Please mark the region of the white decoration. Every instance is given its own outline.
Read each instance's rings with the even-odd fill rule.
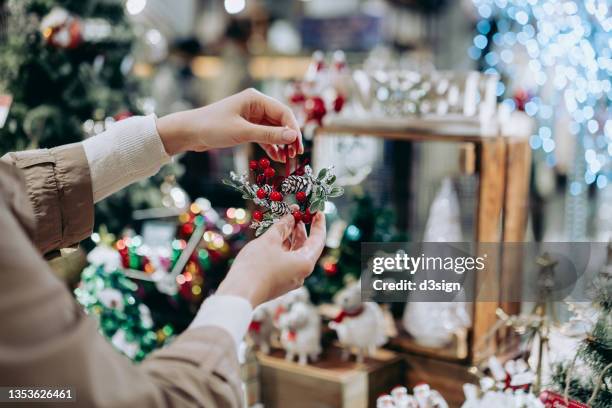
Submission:
[[[321,332],[321,319],[314,305],[309,302],[303,300],[303,291],[295,293],[290,298],[292,302],[287,311],[280,315],[278,322],[281,332],[281,343],[286,352],[285,360],[293,361],[297,354],[299,365],[306,365],[309,357],[312,361],[316,361],[321,352],[320,340]]]
[[[250,326],[247,334],[252,343],[261,351],[266,354],[269,354],[271,338],[274,331],[273,318],[274,311],[267,304],[263,304],[255,308]]]
[[[139,350],[139,345],[134,342],[128,342],[126,338],[126,332],[122,329],[118,329],[115,333],[111,339],[113,346],[122,352],[131,359],[133,359]]]
[[[444,347],[451,342],[455,334],[461,335],[465,328],[470,326],[471,320],[468,310],[467,303],[459,301],[451,302],[413,302],[407,301],[403,317],[403,325],[407,332],[412,335],[419,344],[429,347],[440,348]],[[450,179],[445,178],[431,206],[424,236],[423,242],[462,242],[463,238],[461,228],[459,208],[459,201]]]
[[[98,297],[99,301],[107,308],[114,309],[120,311],[124,311],[124,305],[123,296],[120,291],[112,288],[105,288],[100,291]]]
[[[101,244],[96,246],[93,250],[88,253],[87,258],[88,263],[95,266],[104,266],[104,271],[109,272],[122,268],[122,264],[120,254],[115,250],[107,245]]]
[[[329,323],[329,327],[336,331],[340,342],[344,348],[343,353],[343,359],[348,359],[352,348],[357,349],[356,359],[358,363],[362,363],[366,355],[370,356],[374,354],[377,347],[381,346],[388,340],[385,331],[385,321],[383,313],[379,305],[373,302],[361,302],[361,289],[360,280],[348,285],[336,294],[334,301],[342,310],[341,314],[333,321]]]

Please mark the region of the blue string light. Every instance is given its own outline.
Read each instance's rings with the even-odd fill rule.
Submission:
[[[577,237],[584,235],[584,226],[579,226],[575,215],[585,213],[584,203],[588,185],[594,184],[599,189],[607,188],[612,177],[612,124],[609,112],[612,100],[612,15],[609,0],[472,0],[481,18],[477,24],[474,44],[468,52],[471,58],[481,61],[483,72],[494,70],[502,74],[505,84],[497,88],[503,104],[513,109],[521,108],[538,123],[538,129],[529,141],[536,158],[542,158],[551,166],[556,165],[557,141],[554,133],[557,120],[566,117],[568,125],[564,126],[575,139],[575,159],[568,186],[568,197],[582,198],[582,202],[574,201],[567,206],[571,216],[570,235]],[[513,98],[519,90],[525,95],[536,95],[518,105]]]

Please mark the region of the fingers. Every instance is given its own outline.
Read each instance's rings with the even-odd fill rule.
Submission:
[[[272,160],[279,162],[285,163],[286,161],[286,155],[283,149],[279,149],[276,145],[260,144],[259,143],[260,146]]]
[[[313,219],[310,230],[310,234],[300,249],[314,264],[320,256],[325,246],[326,234],[325,216],[320,210]]]
[[[278,241],[282,244],[289,238],[294,228],[295,222],[294,218],[291,214],[287,214],[284,216],[269,228],[262,236],[262,238],[266,236],[270,238]]]
[[[305,225],[303,222],[299,222],[295,227],[293,233],[291,245],[291,250],[296,250],[302,247],[307,239],[307,235]]]
[[[286,127],[261,125],[259,124],[251,124],[248,128],[244,137],[250,141],[264,144],[275,145],[286,145],[295,142],[298,137],[299,133],[293,129]]]
[[[302,154],[304,150],[301,132],[299,125],[292,111],[285,105],[273,98],[256,91],[249,93],[261,103],[261,107],[263,110],[263,114],[257,123],[263,123],[267,122],[274,125],[280,125],[295,131],[297,136],[293,141],[281,144],[292,143],[293,148],[293,152],[290,152],[290,157],[295,157],[295,154]]]

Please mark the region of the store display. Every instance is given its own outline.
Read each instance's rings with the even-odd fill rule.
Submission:
[[[230,208],[221,213],[212,208],[209,200],[201,198],[190,204],[188,209],[180,214],[176,222],[150,221],[144,225],[142,235],[127,234],[117,240],[110,234],[103,232],[94,234],[97,245],[88,255],[87,259],[90,265],[83,273],[79,285],[74,291],[77,299],[89,313],[96,317],[103,333],[115,347],[133,359],[140,360],[150,352],[164,344],[170,336],[185,329],[195,315],[203,299],[213,291],[225,275],[229,264],[237,252],[245,243],[249,217],[244,209]]]
[[[222,389],[251,407],[448,408],[612,408],[612,253],[592,289],[595,300],[553,297],[557,261],[553,244],[533,265],[509,247],[563,241],[608,241],[612,219],[611,51],[612,9],[605,0],[371,0],[251,1],[67,0],[0,0],[0,158],[9,152],[77,143],[99,135],[132,116],[155,115],[159,118],[180,110],[203,107],[199,112],[215,112],[207,105],[250,87],[278,101],[260,115],[241,115],[266,127],[293,122],[283,103],[294,113],[303,138],[303,154],[280,163],[264,156],[257,144],[179,153],[152,178],[133,181],[145,170],[130,172],[132,184],[95,204],[95,232],[76,250],[65,248],[49,265],[64,280],[69,263],[75,272],[66,284],[104,337],[120,353],[137,364],[188,329],[204,300],[216,292],[240,250],[254,237],[266,243],[266,230],[286,216],[308,230],[317,212],[325,212],[325,248],[302,287],[254,308],[245,337],[238,343],[243,385]],[[361,259],[364,243],[409,243],[438,258],[461,256],[458,243],[496,246],[484,271],[456,270],[476,290],[469,303],[460,288],[434,282],[443,272],[414,266],[414,281],[429,283],[386,305],[362,301],[360,279],[367,262]],[[167,152],[183,145],[171,117],[159,137]],[[222,121],[217,130],[230,126],[250,141],[249,127],[240,121]],[[181,381],[187,400],[199,403],[191,394],[193,376]],[[581,278],[570,283],[574,297],[589,284]],[[84,213],[60,215],[67,228]],[[54,217],[38,217],[33,237]],[[600,253],[592,251],[584,270],[601,261]],[[92,191],[99,192],[96,166],[91,166]],[[237,375],[228,371],[214,380],[233,383]],[[49,163],[24,163],[26,172]],[[568,256],[580,278],[578,257]],[[95,380],[90,386],[97,392],[107,385]],[[139,162],[124,151],[124,164]],[[168,377],[165,360],[156,373]],[[203,115],[202,135],[211,117]],[[176,365],[177,380],[184,370]]]
[[[255,235],[258,236],[265,232],[271,225],[284,215],[291,211],[296,221],[302,221],[306,224],[310,223],[315,213],[324,209],[325,202],[330,198],[338,197],[343,194],[343,187],[333,186],[336,178],[331,167],[321,169],[315,178],[312,169],[308,164],[300,166],[290,173],[288,164],[285,176],[276,175],[276,171],[271,167],[270,162],[267,158],[263,158],[258,161],[251,161],[249,167],[252,173],[251,177],[245,174],[239,176],[232,172],[229,180],[224,178],[223,182],[242,193],[244,199],[251,200],[262,209],[253,213],[251,228],[255,229]],[[297,205],[294,210],[290,210],[290,205]]]
[[[305,365],[309,361],[317,361],[322,350],[320,342],[321,334],[321,318],[315,306],[306,299],[299,297],[303,291],[293,293],[298,297],[291,296],[284,301],[290,302],[278,319],[278,326],[280,329],[280,339],[282,346],[286,352],[285,359],[292,362],[297,355],[299,365]]]
[[[382,346],[387,340],[385,321],[383,313],[379,305],[373,302],[361,302],[361,281],[356,281],[349,284],[335,295],[334,302],[340,307],[341,312],[329,323],[329,327],[336,331],[339,342],[344,348],[343,358],[348,360],[351,350],[356,350],[356,363],[362,363],[365,357],[374,355],[377,347]]]
[[[109,269],[110,265],[90,265],[83,271],[80,284],[75,290],[76,298],[83,306],[88,314],[94,317],[98,323],[101,332],[109,339],[113,346],[128,357],[136,361],[141,361],[148,353],[168,342],[176,331],[170,323],[161,327],[155,326],[152,318],[150,309],[139,299],[137,293],[140,288],[119,269]]]

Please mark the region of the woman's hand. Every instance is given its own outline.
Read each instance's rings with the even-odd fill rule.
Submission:
[[[203,151],[215,148],[231,147],[248,142],[257,142],[273,160],[284,162],[286,158],[284,145],[289,145],[288,149],[289,157],[303,153],[302,137],[297,121],[290,109],[278,101],[253,89],[249,89],[207,106],[200,108],[171,114],[157,119],[157,128],[167,153],[171,155],[186,151]]]
[[[247,244],[239,253],[232,265],[230,270],[218,289],[217,294],[239,296],[248,299],[254,308],[264,302],[275,298],[302,285],[305,279],[312,271],[324,247],[326,234],[325,219],[323,212],[318,212],[313,219],[310,231],[310,236],[307,236],[305,226],[301,221],[296,225],[292,214],[286,215],[269,228],[263,235]]]

